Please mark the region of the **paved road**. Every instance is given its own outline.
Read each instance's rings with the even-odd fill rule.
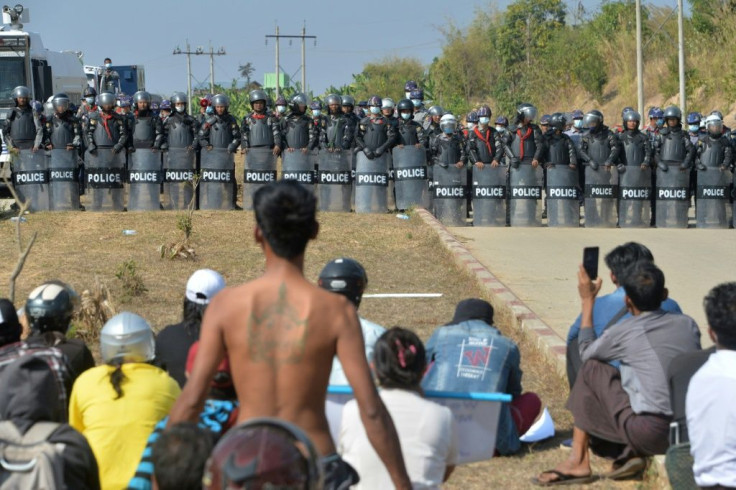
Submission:
[[[701,301],[710,288],[722,282],[736,280],[736,230],[605,229],[503,228],[469,228],[449,229],[473,254],[482,263],[562,337],[566,337],[569,326],[579,312],[576,277],[577,267],[582,261],[582,249],[587,246],[599,246],[601,250],[599,273],[604,279],[603,294],[614,290],[603,259],[604,255],[616,245],[632,240],[643,243],[652,250],[656,262],[663,269],[671,298],[677,300],[684,312],[694,318],[703,332],[703,345],[711,345]]]

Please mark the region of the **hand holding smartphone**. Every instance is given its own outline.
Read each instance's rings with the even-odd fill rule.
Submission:
[[[598,275],[599,251],[599,247],[585,247],[583,253],[583,266],[591,281],[595,281],[597,279]]]

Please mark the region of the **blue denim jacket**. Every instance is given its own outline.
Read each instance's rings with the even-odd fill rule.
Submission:
[[[426,390],[435,390],[461,392],[505,393],[516,397],[521,394],[521,383],[520,354],[518,348],[514,342],[502,336],[497,329],[480,320],[469,320],[458,324],[439,327],[425,345],[428,368],[421,386]],[[495,448],[503,455],[514,453],[520,449],[519,435],[511,417],[510,406],[504,402],[501,411]]]

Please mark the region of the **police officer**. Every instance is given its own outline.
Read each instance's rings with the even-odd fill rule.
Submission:
[[[133,99],[135,105],[133,126],[132,133],[132,146],[129,151],[134,152],[138,149],[152,149],[154,152],[160,150],[164,141],[164,137],[161,118],[155,116],[151,108],[151,95],[145,91],[139,91],[134,94]]]
[[[44,138],[44,130],[43,123],[38,114],[35,114],[30,104],[30,97],[31,93],[29,88],[24,86],[18,86],[13,90],[12,95],[15,102],[15,106],[10,112],[7,117],[3,131],[4,140],[9,152],[16,154],[21,150],[30,149],[34,152],[41,148]]]
[[[582,141],[582,137],[584,133],[583,125],[583,121],[584,115],[582,111],[577,109],[571,113],[572,119],[572,127],[565,132],[570,138],[575,145],[577,150],[579,150]]]
[[[341,98],[342,111],[348,118],[350,120],[353,127],[353,133],[356,130],[360,119],[355,112],[355,100],[353,96],[349,95],[342,95]]]
[[[372,96],[368,102],[370,115],[361,120],[356,131],[356,151],[362,151],[370,159],[379,157],[389,150],[395,143],[397,138],[396,129],[386,117],[381,113],[382,99],[377,96]]]
[[[566,165],[573,170],[577,168],[577,152],[574,144],[572,140],[564,131],[566,124],[566,119],[563,113],[555,113],[550,116],[549,123],[550,131],[545,135],[546,163],[547,168],[553,168],[557,165]]]
[[[505,144],[502,135],[494,128],[490,126],[490,121],[492,116],[492,112],[489,106],[483,105],[477,110],[478,124],[468,135],[467,152],[469,157],[470,163],[481,169],[486,165],[490,165],[497,168],[500,164],[499,162],[504,153]]]
[[[241,144],[243,153],[247,153],[248,148],[261,147],[265,147],[273,149],[273,155],[276,156],[280,155],[282,145],[278,119],[268,113],[267,106],[268,97],[265,91],[261,90],[252,90],[249,94],[249,99],[252,112],[244,117],[241,128],[242,138]]]
[[[731,169],[733,165],[733,150],[726,137],[723,133],[723,124],[721,119],[716,115],[711,115],[706,118],[706,134],[698,140],[696,150],[696,157],[697,169],[701,171],[705,171],[709,168],[717,168],[721,171],[725,171]]]
[[[314,146],[309,148],[314,150],[317,146],[319,141],[319,132],[323,124],[322,124],[325,118],[323,114],[323,106],[322,102],[318,100],[314,100],[310,105],[310,109],[312,117],[313,129],[316,132]]]
[[[476,127],[479,121],[479,116],[476,110],[469,112],[466,116],[466,127],[461,131],[467,143],[469,139],[471,134]]]
[[[44,145],[47,150],[58,149],[65,149],[69,151],[79,150],[82,138],[82,130],[80,122],[69,109],[70,101],[66,94],[61,93],[54,95],[52,102],[55,112],[53,116],[46,124],[45,141]]]
[[[415,110],[414,116],[414,120],[421,124],[426,128],[425,123],[426,118],[427,119],[428,115],[423,102],[424,98],[424,94],[423,90],[418,88],[410,92],[409,98],[414,106]]]
[[[306,154],[310,149],[316,146],[318,133],[311,118],[306,115],[307,101],[305,94],[300,93],[292,96],[290,110],[288,115],[280,120],[281,141],[286,151],[291,152],[299,150]]]
[[[90,112],[95,112],[99,110],[99,109],[96,103],[97,92],[94,88],[89,86],[84,89],[83,94],[83,98],[79,108],[77,112],[77,116],[84,125],[87,121],[87,114]]]
[[[431,145],[431,139],[442,134],[443,132],[440,126],[440,121],[445,112],[441,106],[435,105],[430,107],[428,111],[428,115],[424,122],[423,126],[428,135]]]
[[[688,128],[688,135],[693,145],[697,145],[698,141],[703,134],[701,130],[701,125],[702,115],[697,112],[692,112],[687,115],[686,121]]]
[[[649,123],[644,129],[645,134],[646,133],[650,140],[650,144],[653,146],[657,136],[660,130],[664,124],[664,112],[658,107],[651,107],[648,113]]]
[[[100,80],[100,87],[103,92],[117,93],[121,91],[120,82],[120,77],[117,71],[112,70],[111,58],[105,58],[104,63],[105,70],[102,74]]]
[[[319,143],[320,149],[330,152],[339,152],[343,150],[349,150],[352,148],[355,128],[352,118],[348,114],[344,113],[341,106],[342,100],[340,96],[333,94],[329,94],[325,100],[328,110],[328,114],[322,120],[322,126],[319,133]]]
[[[280,95],[275,102],[275,110],[273,115],[279,120],[285,116],[287,108],[287,102],[284,96]]]
[[[619,161],[617,168],[620,173],[630,171],[634,171],[638,168],[644,170],[651,168],[652,148],[648,136],[642,132],[639,128],[641,121],[641,116],[637,111],[633,110],[623,114],[623,126],[624,130],[618,136],[621,146],[621,151],[619,157]]]
[[[164,135],[163,142],[161,148],[167,150],[172,148],[177,149],[185,149],[192,151],[198,149],[198,145],[197,134],[199,129],[197,121],[187,113],[187,95],[181,92],[175,92],[170,99],[174,110],[169,118],[167,118],[162,127]]]
[[[681,119],[682,115],[680,109],[675,106],[668,106],[663,113],[665,125],[659,132],[654,144],[655,160],[658,168],[664,172],[668,172],[672,163],[678,163],[679,171],[684,172],[689,171],[692,165],[695,154],[695,148],[690,139],[688,134],[682,130]]]
[[[166,120],[171,115],[172,111],[172,105],[170,99],[163,99],[159,107],[159,117],[163,124]]]
[[[457,132],[457,121],[454,115],[450,114],[446,114],[441,117],[440,123],[441,131],[430,143],[430,152],[432,164],[443,167],[454,166],[458,168],[463,168],[467,162],[467,155],[464,143],[461,137]]]
[[[584,123],[588,128],[587,134],[582,138],[581,147],[581,154],[584,164],[593,170],[598,172],[600,166],[604,166],[606,171],[610,171],[612,166],[617,163],[619,149],[615,135],[607,126],[603,124],[604,120],[603,114],[597,110],[592,110],[585,115]]]
[[[228,152],[234,154],[240,145],[241,139],[241,133],[237,121],[233,115],[229,113],[229,98],[223,94],[218,94],[212,97],[210,106],[214,107],[214,114],[207,117],[199,132],[199,137],[200,145],[208,150],[215,148],[226,148]],[[213,133],[217,133],[217,138],[213,137]]]
[[[127,126],[122,116],[115,112],[115,96],[107,91],[99,95],[98,100],[100,111],[93,113],[89,113],[89,123],[85,131],[85,135],[89,154],[96,155],[98,147],[103,148],[112,148],[112,153],[117,154],[124,150],[129,136]]]
[[[549,114],[545,114],[540,118],[539,125],[540,129],[542,132],[543,136],[546,136],[550,131],[551,133],[550,122],[551,117]]]
[[[397,146],[401,148],[412,144],[418,148],[426,148],[428,144],[427,140],[427,136],[422,126],[414,118],[414,105],[410,99],[403,99],[397,104],[397,108],[399,115],[397,129]]]
[[[712,192],[719,192],[713,186],[729,188],[733,177],[726,172],[734,170],[732,145],[728,139],[729,134],[724,134],[722,120],[716,115],[710,115],[705,119],[706,133],[698,140],[696,148],[696,158],[697,170],[696,177],[698,190],[702,192],[710,186]],[[728,193],[726,190],[720,197],[719,201],[712,200],[708,202],[708,196],[701,196],[705,201],[705,205],[700,205],[697,199],[699,194],[696,192],[696,214],[697,226],[708,227],[712,226],[725,228],[729,226],[728,218],[729,212],[726,208],[730,206]]]
[[[537,109],[532,105],[528,103],[522,103],[517,108],[517,113],[513,127],[509,128],[510,136],[506,145],[506,152],[511,167],[518,168],[521,163],[531,164],[535,169],[539,164],[544,152],[544,147],[543,134],[539,126],[533,122],[537,114]]]
[[[404,94],[406,99],[411,99],[411,92],[418,89],[419,88],[417,84],[414,80],[410,80],[405,83],[404,90]]]

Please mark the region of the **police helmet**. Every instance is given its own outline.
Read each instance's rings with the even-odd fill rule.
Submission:
[[[96,97],[97,95],[97,91],[92,87],[88,86],[84,89],[83,96],[84,97]]]
[[[28,318],[31,330],[38,333],[53,331],[66,334],[72,318],[79,305],[79,298],[75,291],[68,285],[60,281],[54,280],[45,283],[33,290],[29,295],[25,305],[25,313]]]
[[[359,307],[363,294],[367,286],[368,278],[365,270],[359,262],[350,258],[339,258],[327,263],[318,276],[318,285],[323,289],[346,296],[356,307]]]
[[[598,110],[595,109],[588,112],[584,117],[584,127],[597,127],[603,124],[604,118],[603,114]]]
[[[149,362],[155,358],[155,342],[153,332],[148,322],[139,315],[129,312],[123,312],[116,315],[106,322],[100,333],[100,354],[106,364],[118,359],[124,362]]]
[[[353,96],[349,95],[343,95],[341,98],[341,102],[342,106],[346,106],[353,107],[355,106],[355,100]]]
[[[342,101],[341,100],[340,96],[339,96],[335,94],[328,94],[325,99],[325,102],[328,107],[332,105],[335,105],[340,106]]]
[[[172,104],[174,105],[182,103],[186,104],[188,103],[187,96],[187,95],[182,92],[175,92],[171,97],[170,99]]]
[[[405,111],[407,110],[412,111],[414,110],[414,106],[410,99],[403,99],[398,102],[398,103],[396,107],[399,112]]]
[[[688,113],[686,120],[687,124],[692,125],[699,124],[702,118],[701,114],[697,112],[690,112],[692,113]]]
[[[321,101],[317,100],[315,100],[310,104],[310,108],[312,111],[317,110],[322,110],[323,108]]]
[[[477,111],[478,118],[479,117],[488,117],[488,118],[492,117],[492,112],[491,108],[487,105],[482,105]]]
[[[217,94],[212,97],[211,101],[211,105],[214,107],[221,106],[228,108],[230,102],[228,96],[227,96],[223,94]]]
[[[30,99],[31,95],[31,92],[29,88],[25,86],[18,86],[13,89],[12,94],[12,98],[14,99],[23,98]]]
[[[52,103],[54,110],[59,111],[59,110],[66,111],[69,109],[70,104],[70,100],[67,94],[63,93],[59,93],[54,95],[52,99]]]
[[[97,101],[98,105],[103,106],[114,106],[116,101],[114,94],[107,92],[103,92],[97,97]]]
[[[367,103],[368,106],[379,107],[381,107],[382,103],[382,99],[378,96],[374,95],[369,98],[369,99]]]
[[[428,114],[431,116],[442,116],[445,114],[444,109],[440,106],[436,105],[429,107]]]
[[[159,109],[162,110],[166,110],[171,111],[172,109],[172,105],[170,100],[169,99],[165,99],[163,100],[162,100],[159,106]]]
[[[556,112],[551,115],[549,120],[549,124],[553,129],[563,131],[567,123],[567,119],[564,113]]]
[[[257,101],[263,101],[264,103],[268,100],[268,96],[266,92],[262,90],[258,89],[250,91],[249,96],[249,101],[251,105],[251,106]]]
[[[536,107],[529,103],[521,103],[517,108],[517,115],[523,116],[526,119],[533,122],[536,118],[538,113]]]
[[[445,130],[451,128],[453,132],[457,129],[457,120],[454,115],[448,113],[443,115],[440,121],[440,127],[444,132],[448,132]]]
[[[682,118],[682,111],[676,106],[672,105],[667,107],[664,111],[663,117],[666,119],[677,119],[678,123]]]
[[[467,114],[466,118],[466,122],[471,123],[476,123],[476,125],[479,121],[479,116],[477,111],[472,111]]]
[[[384,109],[394,109],[395,107],[395,102],[390,98],[383,98],[381,104],[381,108]]]
[[[721,118],[714,114],[707,116],[705,120],[706,129],[710,135],[717,136],[723,134],[723,122]]]
[[[137,91],[133,96],[134,103],[137,104],[140,102],[146,102],[150,104],[152,100],[151,94],[145,91]]]
[[[623,116],[623,121],[625,126],[627,122],[632,121],[636,121],[637,123],[637,128],[641,120],[641,116],[639,112],[635,110],[633,110],[626,112]]]
[[[418,85],[414,80],[410,80],[405,83],[404,90],[406,92],[411,92],[418,89]]]
[[[410,92],[410,99],[423,100],[424,98],[424,91],[421,89],[415,89]]]

